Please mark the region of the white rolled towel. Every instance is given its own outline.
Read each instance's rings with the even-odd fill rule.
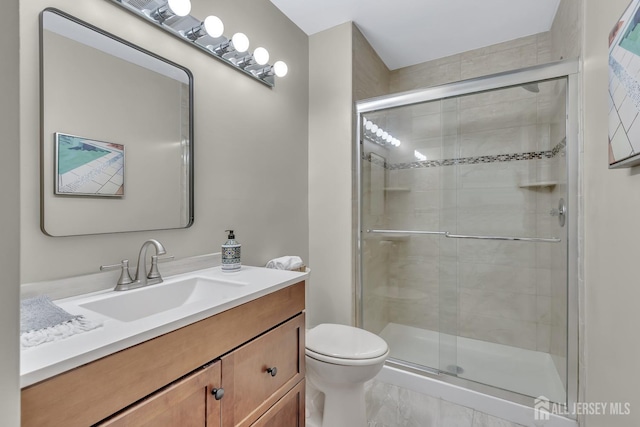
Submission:
[[[297,256],[283,256],[278,258],[270,260],[266,265],[266,268],[269,268],[283,270],[293,270],[302,267],[303,263],[301,258]]]

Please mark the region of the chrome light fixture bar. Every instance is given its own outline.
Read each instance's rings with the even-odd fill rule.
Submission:
[[[215,16],[211,15],[202,20],[190,15],[191,9],[191,0],[110,0],[114,3],[133,13],[204,52],[243,73],[270,87],[275,87],[275,77],[284,77],[288,71],[287,65],[282,61],[276,61],[273,65],[269,65],[269,52],[263,47],[258,47],[251,54],[249,50],[250,42],[246,35],[239,32],[228,38],[223,35],[224,25],[221,19]]]

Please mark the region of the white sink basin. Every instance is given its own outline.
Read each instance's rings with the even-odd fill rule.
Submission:
[[[130,322],[193,303],[204,301],[211,302],[220,302],[232,299],[241,294],[247,283],[230,281],[225,281],[201,277],[194,277],[186,279],[148,286],[130,291],[123,291],[105,298],[78,305],[89,310],[123,322]]]

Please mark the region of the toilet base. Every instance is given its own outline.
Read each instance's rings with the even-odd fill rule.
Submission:
[[[322,427],[367,427],[365,396],[364,393],[364,385],[360,383],[342,389],[334,390],[330,393],[325,395]]]
[[[329,394],[311,388],[309,395],[317,395],[306,402],[310,411],[310,416],[305,420],[308,427],[367,427],[366,407],[363,384],[355,384],[350,386],[332,390]],[[319,407],[318,403],[323,404],[323,407]]]

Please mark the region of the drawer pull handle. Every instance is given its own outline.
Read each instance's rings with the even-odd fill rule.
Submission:
[[[223,398],[224,394],[224,389],[222,388],[215,388],[211,390],[211,394],[214,396],[215,400],[219,400]]]
[[[273,378],[274,377],[277,375],[277,367],[273,367],[271,368],[267,368],[266,372],[270,374]]]

